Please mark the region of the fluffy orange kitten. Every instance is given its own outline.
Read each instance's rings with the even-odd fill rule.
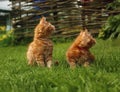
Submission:
[[[97,42],[95,40],[90,34],[87,30],[86,28],[85,30],[81,31],[77,38],[75,40],[66,53],[67,61],[69,64],[71,68],[77,67],[76,66],[77,64],[80,65],[88,66],[92,61],[94,61],[95,58],[94,57],[90,52],[89,49]]]
[[[30,65],[34,65],[34,63],[37,63],[37,65],[42,66],[46,66],[50,68],[52,64],[52,57],[53,45],[52,41],[48,38],[52,33],[55,29],[55,28],[51,23],[47,22],[45,17],[42,17],[39,23],[36,27],[34,31],[34,37],[33,42],[31,42],[28,48],[27,54],[28,64]]]

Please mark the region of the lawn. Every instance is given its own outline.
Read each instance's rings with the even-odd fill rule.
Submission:
[[[95,54],[96,59],[94,63],[89,67],[83,68],[85,67],[78,67],[72,71],[69,67],[66,61],[65,57],[65,53],[68,47],[70,46],[71,42],[63,43],[58,43],[54,44],[54,48],[53,59],[55,61],[59,61],[59,65],[57,66],[53,66],[51,69],[34,66],[32,67],[27,65],[26,55],[27,47],[27,46],[4,47],[0,47],[0,92],[120,92],[120,46],[118,43],[117,45],[113,43],[109,40],[107,41],[97,40],[97,44],[91,49],[91,52]]]

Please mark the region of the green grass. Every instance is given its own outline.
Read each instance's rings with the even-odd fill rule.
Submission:
[[[65,57],[65,53],[67,49],[70,45],[71,44],[70,42],[66,43],[60,43],[54,44],[54,48],[53,59],[55,61],[59,61],[59,65],[57,66],[53,66],[52,69],[44,68],[39,67],[35,66],[32,67],[27,65],[26,56],[27,46],[6,47],[0,47],[0,92],[120,92],[120,45],[115,45],[110,41],[104,41],[98,40],[96,45],[91,49],[91,52],[95,54],[96,60],[91,66],[86,68],[82,67],[77,67],[77,68],[73,70],[69,69],[69,67],[66,61]]]

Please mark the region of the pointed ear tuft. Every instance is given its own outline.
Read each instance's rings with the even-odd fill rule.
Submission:
[[[43,24],[46,20],[45,16],[44,18],[43,16],[40,20],[40,24]]]
[[[83,31],[81,36],[84,38],[85,36],[86,38],[86,33],[87,32]]]
[[[79,34],[80,35],[82,35],[84,32],[82,29]]]
[[[88,29],[87,31],[86,27],[84,31],[87,33],[88,33]]]

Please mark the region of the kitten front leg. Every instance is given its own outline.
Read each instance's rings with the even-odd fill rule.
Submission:
[[[51,68],[52,62],[52,60],[48,60],[47,63],[47,67],[50,68]]]
[[[71,69],[74,69],[76,67],[76,63],[75,59],[71,58],[67,58],[69,59],[67,60],[69,64]]]
[[[88,67],[95,59],[94,55],[90,54],[89,54],[86,61],[85,61],[83,65],[84,67]]]
[[[30,66],[34,65],[34,61],[33,56],[31,53],[27,53],[27,55],[28,65],[32,65]]]
[[[41,55],[37,57],[36,60],[37,65],[40,66],[45,67],[44,57],[45,56]]]
[[[28,65],[32,65],[30,66],[34,65],[34,62],[31,60],[29,60],[28,63]]]
[[[48,52],[46,56],[46,63],[48,68],[51,68],[52,64],[52,58],[53,46],[51,42],[51,46],[49,46]]]
[[[48,68],[51,68],[52,62],[52,56],[51,55],[47,58],[47,62],[46,63]]]
[[[68,63],[70,64],[70,68],[72,69],[76,68],[76,64],[77,63],[73,62]]]

